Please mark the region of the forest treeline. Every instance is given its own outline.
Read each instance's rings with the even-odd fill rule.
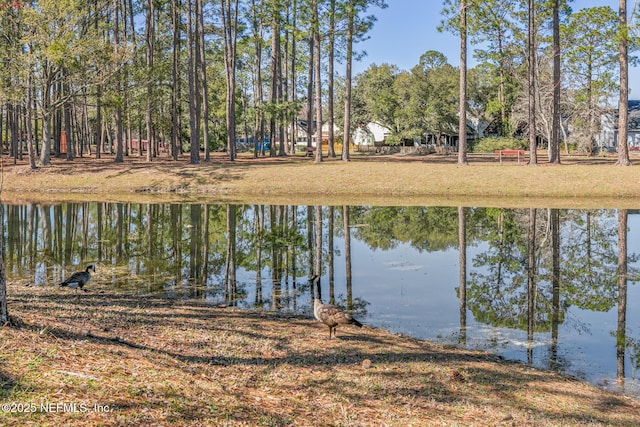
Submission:
[[[445,0],[439,4],[442,30],[460,35],[460,66],[456,67],[426,39],[409,41],[425,45],[425,52],[412,70],[401,70],[393,64],[375,64],[354,77],[351,66],[364,52],[358,51],[358,42],[368,37],[379,10],[387,6],[382,0],[5,0],[0,2],[0,108],[0,134],[4,149],[16,159],[27,153],[31,167],[50,164],[51,156],[113,156],[117,163],[129,155],[146,156],[148,161],[161,154],[175,159],[188,152],[192,164],[210,160],[210,150],[225,150],[232,161],[239,149],[253,149],[256,155],[284,156],[312,143],[325,125],[328,155],[349,160],[349,144],[342,144],[347,134],[352,142],[353,130],[375,121],[391,130],[387,142],[393,144],[425,137],[440,145],[444,136],[458,138],[459,163],[466,163],[467,138],[482,125],[486,134],[519,139],[531,148],[531,162],[536,163],[536,146],[548,145],[550,160],[559,162],[560,147],[594,153],[601,117],[618,93],[620,101],[620,164],[629,164],[626,137],[628,86],[628,62],[636,44],[633,26],[627,25],[626,0],[621,0],[619,11],[602,5],[573,11],[566,0]],[[467,70],[467,46],[471,48],[478,65]],[[316,161],[322,161],[322,150],[315,151]]]
[[[148,160],[164,152],[174,158],[189,151],[191,164],[210,160],[210,149],[226,148],[231,160],[235,157],[237,140],[282,141],[276,153],[276,144],[269,144],[270,155],[281,155],[293,150],[295,129],[305,127],[309,142],[315,129],[310,123],[322,123],[323,101],[326,97],[329,117],[334,117],[333,107],[335,65],[339,60],[348,75],[354,55],[353,44],[365,36],[375,18],[366,11],[372,6],[386,6],[380,0],[174,0],[170,1],[154,0],[52,0],[24,1],[0,1],[0,33],[3,39],[0,56],[2,62],[0,100],[2,115],[0,134],[11,153],[17,157],[28,151],[31,166],[50,164],[50,156],[66,152],[66,157],[111,154],[120,163],[126,155],[146,155]]]

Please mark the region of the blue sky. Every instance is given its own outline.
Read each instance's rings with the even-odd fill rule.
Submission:
[[[387,63],[396,65],[403,70],[409,70],[418,63],[420,56],[428,50],[436,50],[446,55],[450,64],[458,66],[459,62],[459,42],[458,37],[450,33],[441,33],[437,31],[441,18],[440,13],[442,6],[442,0],[387,0],[388,7],[383,10],[376,8],[370,10],[378,19],[370,33],[369,39],[356,45],[356,49],[366,51],[367,55],[359,62],[354,64],[354,72],[359,73],[365,70],[373,63],[378,64]],[[570,5],[575,12],[583,7],[608,6],[617,11],[618,5],[618,0],[574,0]],[[630,70],[631,97],[640,98],[640,78],[636,76],[638,70]],[[474,65],[472,57],[473,46],[469,45],[469,56],[470,66]],[[629,14],[634,2],[628,2]]]

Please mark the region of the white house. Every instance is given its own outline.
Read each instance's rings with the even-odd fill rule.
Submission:
[[[296,136],[296,143],[299,149],[301,149],[307,146],[307,121],[303,119],[298,119],[298,122]],[[319,138],[318,134],[318,130],[316,125],[316,121],[312,121],[312,132],[310,147],[316,147]],[[321,128],[321,140],[326,143],[329,138],[329,122],[324,122]],[[337,138],[341,129],[334,124],[334,138]]]
[[[391,134],[391,130],[388,128],[376,122],[369,122],[364,128],[362,127],[357,128],[353,133],[353,143],[357,146],[369,146],[382,145],[387,137]]]
[[[600,129],[600,133],[597,138],[597,144],[600,150],[616,150],[618,143],[618,114],[617,110],[614,110],[601,116]],[[629,113],[628,124],[628,133],[627,140],[630,149],[640,150],[640,100],[628,100]]]
[[[391,133],[390,129],[376,122],[370,122],[365,128],[361,127],[356,129],[353,134],[353,144],[360,146],[376,146],[383,145],[386,139]],[[483,138],[484,132],[488,127],[490,123],[476,119],[470,119],[468,122],[468,137]],[[437,135],[432,133],[426,132],[422,138],[418,137],[413,142],[413,146],[421,146],[433,144],[439,145],[441,142],[437,141]],[[452,128],[451,134],[441,134],[441,141],[443,138],[450,142],[452,137],[455,141],[455,135],[457,132],[457,128]]]
[[[467,121],[467,125],[474,133],[474,138],[480,139],[485,137],[484,133],[487,129],[489,127],[490,123],[479,118],[474,116],[470,116]]]

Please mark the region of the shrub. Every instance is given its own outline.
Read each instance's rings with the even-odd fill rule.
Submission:
[[[484,138],[475,143],[471,149],[471,152],[478,153],[486,153],[505,148],[515,148],[519,149],[523,148],[527,149],[526,141],[520,139],[503,137],[487,137],[489,138]]]

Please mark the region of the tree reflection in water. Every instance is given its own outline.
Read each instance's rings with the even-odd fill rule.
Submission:
[[[638,330],[636,297],[628,299],[638,279],[637,247],[627,248],[628,223],[639,217],[635,211],[422,207],[313,206],[188,204],[71,203],[52,205],[6,205],[4,211],[7,278],[11,282],[51,286],[82,264],[95,262],[100,272],[91,286],[105,292],[152,292],[172,298],[199,298],[217,304],[310,314],[313,290],[307,280],[314,272],[327,281],[329,302],[354,311],[368,323],[430,339],[489,349],[526,362],[599,381],[618,378],[634,384],[640,349]]]

